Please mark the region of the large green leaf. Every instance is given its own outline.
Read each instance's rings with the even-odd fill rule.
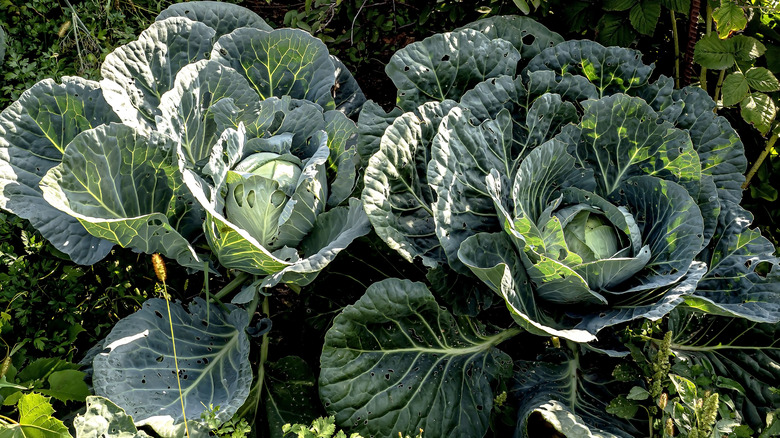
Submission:
[[[370,286],[363,297],[355,304],[345,308],[327,333],[321,358],[320,395],[328,411],[336,416],[337,423],[365,435],[390,436],[398,431],[423,430],[431,436],[483,436],[487,430],[493,397],[491,382],[511,369],[511,361],[495,345],[516,334],[516,329],[488,336],[477,323],[466,318],[455,318],[437,304],[433,296],[423,284],[397,279],[388,279]]]
[[[734,402],[737,411],[748,425],[757,430],[762,429],[767,414],[775,410],[780,403],[780,350],[778,328],[777,324],[755,323],[743,318],[722,317],[709,314],[690,308],[680,307],[670,315],[669,328],[674,334],[671,346],[675,355],[692,365],[701,365],[717,377],[734,380],[738,385],[720,386],[718,393],[728,394]]]
[[[492,40],[483,34],[470,28],[454,32],[434,35],[422,41],[413,43],[395,53],[385,68],[386,72],[398,89],[397,105],[406,111],[411,111],[427,101],[442,101],[446,99],[458,100],[464,92],[485,79],[502,75],[514,75],[521,55],[510,42],[500,39]]]
[[[584,113],[579,124],[567,126],[556,138],[569,145],[569,152],[576,157],[577,164],[585,168],[594,170],[597,183],[596,193],[606,197],[618,190],[626,179],[635,175],[649,174],[683,183],[690,181],[697,182],[701,179],[701,164],[688,135],[681,130],[674,129],[670,123],[662,121],[657,123],[657,115],[647,103],[638,98],[618,94],[593,101],[583,101]]]
[[[381,106],[370,100],[362,108],[358,121],[358,135],[357,151],[362,165],[366,166],[370,157],[380,149],[380,141],[387,127],[398,117],[405,113],[399,108],[393,108],[390,112],[385,113]]]
[[[425,103],[413,112],[409,112],[396,119],[386,130],[381,140],[379,151],[372,156],[365,171],[365,183],[362,198],[365,210],[377,234],[392,248],[396,250],[408,261],[420,257],[425,265],[432,267],[446,260],[436,234],[432,206],[436,198],[428,183],[427,170],[431,154],[431,144],[443,117],[456,105],[454,101]]]
[[[512,318],[522,327],[532,333],[544,336],[557,336],[577,342],[590,342],[596,339],[595,334],[583,329],[573,329],[577,321],[566,316],[566,306],[542,306],[534,293],[533,286],[519,257],[507,234],[503,233],[478,233],[465,240],[461,246],[458,255],[463,264],[467,267],[492,290],[499,294],[504,300]]]
[[[148,136],[128,126],[112,123],[82,133],[70,143],[60,165],[50,170],[40,183],[45,199],[52,205],[78,219],[91,234],[126,247],[147,253],[161,253],[185,266],[202,270],[205,265],[188,239],[200,231],[201,222],[200,213],[183,183],[172,141],[169,137],[153,133]]]
[[[749,228],[753,219],[750,213],[737,205],[726,201],[719,217],[715,237],[708,247],[697,257],[708,264],[709,270],[698,286],[694,295],[685,299],[688,305],[710,313],[739,317],[762,323],[777,323],[780,319],[780,284],[778,280],[780,260],[774,256],[775,249],[771,242],[762,236],[758,230]],[[770,268],[769,274],[761,274],[758,270]]]
[[[358,114],[366,101],[366,97],[356,80],[343,63],[336,57],[331,54],[331,60],[335,69],[335,82],[333,94],[335,109],[341,112],[348,117],[352,117]]]
[[[641,62],[641,53],[635,50],[618,47],[605,47],[592,41],[583,40],[581,41],[568,41],[544,50],[532,60],[523,72],[524,77],[538,71],[552,71],[557,74],[547,78],[554,82],[561,81],[565,83],[569,81],[570,75],[583,76],[595,85],[600,97],[611,94],[625,92],[642,86],[647,83],[653,68]],[[561,88],[565,87],[553,84],[548,85],[550,89]]]
[[[485,179],[492,169],[500,169],[500,173],[509,177],[513,175],[521,158],[517,152],[512,137],[513,124],[509,111],[505,109],[501,111],[495,120],[488,120],[477,126],[472,125],[469,111],[456,106],[443,120],[433,143],[428,170],[428,182],[436,193],[437,199],[432,209],[436,222],[436,233],[452,268],[461,273],[469,272],[457,260],[457,252],[463,240],[478,232],[497,229],[498,223],[493,202],[488,194]]]
[[[212,113],[213,105],[223,99],[231,99],[231,103],[240,111],[248,114],[237,117],[241,119],[250,119],[257,110],[258,95],[245,78],[233,69],[211,60],[202,60],[183,67],[176,76],[172,89],[161,97],[159,106],[160,114],[157,123],[157,130],[170,136],[180,143],[185,160],[189,166],[194,166],[199,162],[209,157],[212,147],[220,137],[221,133]]]
[[[133,421],[132,417],[126,414],[124,410],[105,397],[91,396],[86,398],[86,412],[76,417],[73,421],[73,425],[76,432],[76,438],[147,438],[149,435],[142,431],[138,431]]]
[[[67,428],[62,421],[52,416],[55,412],[48,398],[36,393],[29,393],[21,396],[17,406],[19,414],[19,418],[18,422],[7,425],[0,426],[0,438],[72,438]]]
[[[777,107],[773,100],[769,95],[763,93],[755,92],[748,95],[740,104],[742,117],[748,123],[752,124],[762,135],[766,135],[771,128],[777,113]]]
[[[743,73],[736,70],[728,75],[723,82],[723,106],[732,106],[740,102],[748,95],[749,91],[748,81]]]
[[[216,32],[215,39],[225,34],[231,33],[233,30],[244,27],[249,27],[267,31],[274,30],[262,18],[247,8],[232,4],[216,1],[197,1],[184,4],[173,4],[159,14],[155,20],[161,21],[171,17],[185,17],[193,21],[199,21],[214,29]]]
[[[331,92],[336,80],[335,68],[325,45],[320,40],[301,30],[293,29],[281,29],[268,32],[250,28],[242,28],[220,38],[216,43],[211,54],[211,59],[233,68],[246,77],[263,100],[273,96],[280,97],[286,94],[296,99],[305,99],[318,104],[325,109],[334,109],[335,105]]]
[[[220,406],[218,418],[227,421],[247,398],[252,380],[251,364],[249,360],[249,339],[244,331],[249,322],[247,312],[229,304],[225,309],[207,304],[204,300],[197,298],[186,309],[178,303],[170,303],[170,313],[173,323],[172,334],[165,299],[148,299],[141,310],[119,321],[105,339],[103,351],[96,356],[93,362],[93,381],[96,395],[108,396],[138,422],[157,416],[169,416],[177,423],[183,419],[180,393],[188,419],[198,418],[209,405]],[[181,393],[177,382],[172,336],[176,343]]]
[[[137,40],[116,49],[106,57],[101,69],[102,79],[101,86],[109,102],[125,124],[141,129],[154,130],[156,116],[160,115],[159,105],[161,96],[173,87],[177,73],[186,65],[199,60],[207,58],[212,48],[215,31],[205,24],[178,17],[173,17],[166,20],[155,22],[139,36]]]
[[[632,25],[639,33],[646,35],[652,36],[661,13],[661,0],[640,0],[630,9],[629,18]]]
[[[43,176],[52,168],[61,162],[65,148],[80,132],[119,120],[105,99],[98,83],[77,78],[65,77],[60,85],[49,79],[39,82],[23,94],[20,99],[0,113],[0,207],[28,220],[49,241],[79,264],[93,264],[107,255],[113,243],[91,236],[76,219],[51,206],[44,199],[38,186]]]
[[[350,198],[347,206],[342,206],[331,209],[319,215],[316,220],[312,232],[303,239],[300,244],[301,258],[265,279],[262,286],[267,287],[273,286],[280,282],[285,283],[291,283],[303,286],[308,284],[344,249],[354,240],[371,232],[371,226],[359,200],[354,198]]]
[[[592,353],[583,354],[576,347],[550,352],[538,361],[517,361],[512,394],[518,398],[518,422],[514,437],[521,438],[539,436],[545,424],[567,437],[605,438],[642,436],[640,430],[627,421],[607,413],[606,407],[623,389],[610,374],[618,360]]]
[[[742,190],[741,185],[744,181],[744,174],[747,169],[747,162],[744,151],[744,147],[737,133],[725,118],[714,114],[715,103],[709,96],[706,91],[698,87],[686,87],[674,92],[673,99],[682,101],[685,109],[672,122],[678,127],[687,131],[698,154],[701,162],[702,174],[711,175],[718,190],[718,197],[738,204],[742,198]]]
[[[328,135],[327,144],[329,151],[327,170],[327,178],[330,183],[329,192],[327,203],[328,207],[333,207],[340,204],[351,195],[357,182],[358,161],[357,150],[358,126],[342,113],[337,110],[324,113],[325,130]]]
[[[546,48],[551,47],[564,41],[559,34],[551,31],[532,18],[514,15],[508,16],[495,16],[470,23],[463,27],[479,31],[492,40],[501,39],[508,41],[520,52],[521,60],[529,60]]]

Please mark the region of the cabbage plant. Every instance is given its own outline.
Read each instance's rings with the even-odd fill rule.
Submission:
[[[346,201],[355,185],[355,124],[347,116],[358,112],[364,98],[353,78],[319,40],[302,31],[287,29],[272,30],[260,17],[241,7],[214,2],[201,2],[169,7],[139,38],[107,55],[100,82],[65,77],[60,85],[48,79],[37,84],[0,115],[0,188],[0,207],[29,220],[53,245],[81,264],[91,264],[103,258],[114,244],[148,253],[160,253],[189,268],[214,270],[214,263],[267,278],[266,287],[282,281],[305,285],[352,239],[367,232],[369,227],[357,204]],[[202,251],[204,234],[210,251]]]
[[[411,44],[395,54],[385,70],[398,88],[397,108],[387,114],[369,101],[360,113],[358,150],[366,167],[362,201],[376,233],[409,262],[418,260],[431,269],[431,288],[460,315],[454,325],[445,317],[428,315],[420,303],[435,299],[418,285],[387,283],[372,286],[360,301],[344,310],[327,336],[322,356],[321,395],[338,421],[371,433],[388,432],[373,421],[403,428],[433,427],[437,434],[483,435],[492,405],[476,394],[432,420],[421,414],[454,398],[458,391],[484,395],[486,383],[501,381],[507,366],[497,359],[505,354],[496,347],[518,328],[472,333],[464,327],[482,327],[479,311],[491,303],[470,278],[492,290],[522,331],[568,343],[566,348],[551,349],[535,361],[517,360],[511,393],[518,410],[516,436],[531,436],[528,419],[541,418],[565,436],[644,436],[647,426],[631,416],[617,417],[611,401],[627,390],[609,374],[616,364],[626,365],[627,346],[615,339],[613,328],[639,325],[668,316],[695,314],[688,325],[674,323],[682,339],[695,339],[714,317],[765,328],[780,321],[780,271],[772,244],[749,227],[753,217],[739,206],[746,162],[743,144],[726,119],[714,113],[715,103],[699,88],[676,89],[668,76],[651,80],[654,66],[645,64],[639,51],[582,41],[565,41],[525,17],[494,17]],[[692,341],[673,345],[678,354],[753,389],[734,393],[757,429],[778,398],[753,385],[757,379],[775,386],[780,374],[744,369],[748,348],[731,339],[733,352],[714,352]],[[366,308],[380,308],[379,290],[395,303],[399,288],[420,299],[390,316],[394,324],[373,323]],[[346,378],[350,388],[370,387],[383,395],[367,400],[343,387]],[[427,383],[440,389],[427,399],[414,388]],[[367,325],[374,338],[343,328],[350,324]],[[778,357],[771,351],[765,359],[776,368]],[[647,382],[634,381],[638,390]]]
[[[358,113],[365,99],[353,77],[321,41],[298,29],[272,29],[257,15],[237,5],[214,2],[192,2],[170,6],[137,40],[116,49],[105,58],[100,83],[75,77],[40,81],[0,114],[0,207],[29,220],[47,240],[78,263],[91,264],[104,258],[115,244],[145,253],[159,253],[192,270],[215,272],[235,270],[255,277],[255,286],[270,287],[280,283],[305,286],[354,239],[366,234],[371,227],[358,199],[348,199],[356,183],[356,125],[349,117]],[[232,306],[209,310],[209,303],[172,304],[174,321],[169,323],[162,300],[155,300],[117,325],[93,360],[95,392],[113,399],[137,422],[166,427],[182,422],[184,412],[195,421],[210,404],[222,407],[218,418],[226,422],[247,400],[252,382],[249,350],[247,310]],[[182,405],[179,401],[171,341],[174,335],[179,346]],[[239,302],[244,304],[254,300],[249,317],[257,304],[257,287],[251,287]]]

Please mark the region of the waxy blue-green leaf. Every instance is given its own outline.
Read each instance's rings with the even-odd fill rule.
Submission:
[[[344,309],[326,335],[321,361],[320,396],[328,411],[336,416],[336,423],[365,435],[390,436],[400,430],[424,430],[432,436],[482,436],[486,433],[493,402],[491,382],[511,370],[510,358],[494,346],[520,332],[516,328],[488,336],[473,320],[456,318],[438,306],[431,292],[422,284],[406,280],[388,279],[370,286],[359,302]]]
[[[550,48],[546,49],[534,58],[523,71],[524,78],[536,71],[552,71],[558,74],[546,77],[550,80],[568,82],[569,75],[586,77],[596,88],[599,97],[617,93],[624,93],[642,86],[646,84],[654,67],[646,65],[641,61],[641,53],[635,50],[618,47],[605,47],[592,41],[583,40],[581,41],[567,41]],[[561,94],[561,85],[549,84],[549,88]]]
[[[337,110],[324,112],[325,131],[328,135],[327,144],[329,151],[327,171],[330,184],[327,202],[328,207],[333,207],[340,204],[351,195],[357,183],[357,167],[359,159],[357,155],[358,126],[341,112]]]
[[[459,103],[461,107],[470,110],[471,123],[475,125],[484,121],[497,118],[499,112],[503,109],[508,110],[514,123],[512,131],[515,153],[521,158],[532,149],[540,145],[559,132],[563,126],[578,120],[577,112],[572,102],[564,102],[558,94],[546,94],[535,99],[529,107],[528,103],[531,99],[520,77],[513,79],[508,76],[501,76],[497,78],[492,78],[478,84],[472,89],[464,93]]]
[[[761,323],[777,323],[780,319],[780,262],[774,255],[775,249],[771,242],[762,236],[758,230],[749,228],[753,219],[751,214],[739,206],[726,201],[718,219],[718,227],[712,241],[697,258],[707,263],[709,270],[698,286],[694,295],[686,298],[686,304],[709,313],[738,317]],[[762,264],[766,264],[763,269],[770,268],[769,274],[765,275],[755,271]]]
[[[470,23],[458,30],[466,28],[477,30],[493,40],[500,39],[508,41],[520,52],[521,62],[529,60],[546,48],[562,43],[564,39],[557,33],[551,31],[536,21],[528,17],[510,15],[508,16],[494,16]]]
[[[358,123],[358,136],[357,151],[362,165],[366,166],[370,157],[380,149],[380,141],[387,127],[391,125],[393,121],[404,113],[401,109],[396,107],[387,113],[377,104],[369,99],[364,105],[359,116]]]
[[[621,392],[623,386],[610,384],[614,382],[611,372],[619,361],[590,353],[583,354],[578,350],[562,349],[550,352],[537,361],[518,361],[511,391],[518,399],[518,409],[517,426],[514,436],[518,438],[531,438],[529,424],[538,420],[537,415],[556,430],[568,437],[601,437],[606,438],[640,436],[641,433],[634,424],[607,413],[606,408],[610,401]]]
[[[442,34],[436,34],[422,41],[413,43],[395,53],[384,70],[398,89],[397,105],[405,111],[411,111],[427,101],[457,100],[464,92],[485,79],[502,75],[514,75],[521,55],[508,41],[500,39],[492,40],[483,34],[472,29],[464,29],[459,31]]]
[[[211,59],[233,68],[246,77],[262,99],[287,95],[295,99],[305,99],[318,104],[325,109],[334,109],[335,105],[331,92],[336,80],[335,68],[325,45],[318,39],[303,31],[294,29],[281,29],[268,32],[250,28],[242,28],[220,38],[215,44],[211,55]]]
[[[461,262],[489,287],[503,298],[512,318],[522,327],[532,333],[544,336],[557,336],[577,342],[590,342],[596,339],[595,335],[589,331],[573,328],[577,321],[567,317],[563,311],[563,306],[541,306],[534,294],[533,287],[513,244],[505,233],[479,233],[470,237],[463,242],[458,253]]]
[[[186,65],[208,57],[212,48],[215,31],[203,23],[195,22],[185,18],[174,17],[163,21],[155,22],[139,36],[137,40],[118,48],[107,56],[101,68],[102,80],[101,85],[107,100],[125,124],[144,130],[154,130],[156,119],[160,114],[159,106],[162,95],[173,88],[177,73]]]
[[[724,117],[718,116],[714,113],[715,103],[704,90],[698,87],[686,87],[680,90],[675,90],[673,98],[683,102],[684,109],[675,120],[671,120],[677,127],[687,131],[698,154],[701,162],[702,173],[712,176],[720,199],[727,200],[738,204],[742,198],[742,190],[741,185],[744,181],[744,174],[747,169],[747,162],[744,152],[744,147],[737,133]]]
[[[271,287],[280,282],[285,283],[290,283],[303,286],[308,284],[344,249],[354,240],[367,234],[371,231],[371,226],[359,200],[351,197],[347,206],[336,207],[318,215],[313,231],[302,240],[299,246],[301,253],[300,259],[264,280],[262,287]]]
[[[334,66],[335,82],[333,92],[333,97],[336,111],[339,111],[348,117],[352,117],[356,115],[360,112],[362,107],[366,102],[366,97],[356,80],[343,63],[336,57],[331,54],[331,60]]]
[[[127,415],[125,411],[110,400],[104,397],[96,396],[89,396],[86,400],[86,412],[77,416],[72,422],[78,438],[145,438],[149,436],[146,432],[138,430],[133,421],[132,417]]]
[[[436,233],[451,267],[462,274],[468,272],[457,259],[457,252],[463,240],[478,232],[497,229],[498,224],[493,202],[487,191],[485,180],[491,169],[499,169],[502,174],[513,175],[521,157],[516,154],[512,137],[512,120],[508,110],[502,110],[496,120],[489,120],[477,126],[471,125],[469,111],[456,107],[442,120],[437,134],[433,141],[427,175],[428,183],[436,193],[437,199],[432,209],[436,222]]]
[[[396,119],[386,130],[381,139],[379,151],[372,156],[365,171],[365,184],[362,197],[365,210],[377,234],[392,248],[410,262],[419,256],[426,266],[434,267],[446,260],[437,237],[432,208],[436,198],[428,182],[427,170],[431,155],[432,142],[442,118],[457,104],[446,99],[443,103],[433,102],[424,104],[413,112],[409,112]]]
[[[159,107],[160,115],[157,121],[157,130],[168,135],[178,141],[181,145],[185,160],[190,167],[209,157],[212,147],[220,137],[219,125],[215,122],[211,107],[222,99],[230,99],[237,110],[248,115],[238,118],[245,119],[255,112],[258,101],[257,94],[244,77],[231,68],[210,60],[202,60],[186,66],[179,71],[172,88],[161,97]]]
[[[0,114],[0,207],[30,221],[37,230],[59,250],[67,254],[76,262],[82,264],[93,264],[107,255],[114,244],[90,235],[76,219],[49,205],[43,198],[39,185],[41,178],[52,168],[61,162],[65,148],[80,132],[119,120],[103,96],[98,83],[73,77],[65,77],[60,85],[48,79],[36,84]]]
[[[161,253],[187,267],[203,270],[205,264],[187,239],[200,232],[201,217],[182,181],[172,140],[165,136],[154,133],[147,135],[125,125],[112,123],[81,133],[69,144],[62,159],[62,163],[48,172],[41,182],[44,197],[50,204],[77,219],[93,235],[147,254]]]
[[[139,422],[158,416],[169,416],[179,423],[183,417],[173,352],[172,335],[175,339],[182,399],[187,418],[199,418],[209,405],[220,406],[217,418],[223,421],[229,420],[247,397],[252,379],[252,368],[249,359],[249,339],[244,331],[249,321],[245,311],[229,304],[224,308],[208,304],[198,297],[186,309],[179,303],[170,303],[170,312],[173,329],[172,334],[165,299],[148,299],[139,311],[119,321],[104,340],[104,351],[95,356],[93,381],[96,394],[109,398]]]
[[[230,33],[234,30],[243,27],[249,27],[267,31],[274,30],[261,17],[249,9],[233,4],[215,1],[197,1],[170,5],[156,17],[155,21],[161,21],[171,17],[185,17],[193,21],[202,22],[216,31],[215,39]]]
[[[673,182],[650,176],[638,176],[630,178],[617,195],[611,198],[616,205],[623,206],[633,216],[641,234],[643,244],[648,245],[651,257],[644,269],[632,280],[613,290],[616,294],[666,286],[678,281],[691,267],[691,263],[702,248],[703,236],[703,222],[702,215],[695,202],[683,187]]]
[[[626,179],[635,175],[652,175],[684,183],[689,181],[698,182],[701,178],[701,165],[689,137],[684,131],[675,129],[667,122],[657,123],[657,114],[641,99],[619,94],[592,101],[582,102],[584,113],[579,124],[567,126],[557,138],[569,146],[569,152],[575,156],[578,165],[594,170],[597,183],[596,193],[606,197],[618,190]]]

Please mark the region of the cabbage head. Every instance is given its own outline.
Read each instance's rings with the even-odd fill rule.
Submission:
[[[388,114],[369,101],[361,112],[359,150],[366,167],[362,201],[377,234],[409,261],[420,259],[426,266],[480,279],[502,298],[516,323],[535,334],[560,336],[576,342],[592,342],[603,328],[642,318],[656,321],[681,304],[710,313],[762,322],[780,322],[780,273],[771,243],[749,228],[752,216],[739,206],[746,163],[743,144],[726,119],[714,113],[715,104],[701,88],[674,89],[672,80],[664,75],[651,82],[654,65],[644,65],[637,50],[603,46],[591,41],[567,41],[523,17],[491,17],[450,33],[439,34],[408,46],[395,54],[385,70],[398,88],[397,108]],[[765,261],[770,275],[755,271]]]
[[[28,219],[53,245],[79,263],[90,264],[102,259],[116,244],[146,253],[160,253],[191,269],[214,270],[217,264],[266,278],[266,287],[281,281],[305,285],[353,239],[368,232],[369,224],[357,200],[347,201],[356,181],[356,125],[348,117],[357,114],[365,99],[353,77],[319,40],[300,30],[271,28],[257,15],[239,6],[212,2],[193,2],[169,7],[134,41],[116,49],[105,58],[100,82],[66,76],[60,84],[48,79],[36,84],[0,114],[0,207]]]

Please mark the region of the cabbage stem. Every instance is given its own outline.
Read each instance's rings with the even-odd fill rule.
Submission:
[[[241,271],[237,273],[235,278],[218,292],[213,295],[213,300],[220,300],[230,293],[237,289],[239,287],[243,285],[250,276],[250,274]]]

